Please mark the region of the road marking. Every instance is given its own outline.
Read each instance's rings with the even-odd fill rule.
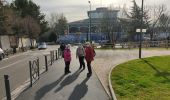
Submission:
[[[14,65],[23,61],[29,58],[30,57],[28,57],[24,59],[11,64],[0,68],[0,70],[7,68],[12,67],[12,65]]]

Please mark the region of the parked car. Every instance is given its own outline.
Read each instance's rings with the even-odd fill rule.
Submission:
[[[38,48],[39,50],[43,49],[47,49],[47,46],[45,42],[42,42],[38,44]]]
[[[1,61],[4,57],[4,52],[0,47],[0,59]]]

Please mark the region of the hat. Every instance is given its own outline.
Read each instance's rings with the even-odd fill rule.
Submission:
[[[68,44],[67,46],[66,44],[66,49],[70,49],[70,44]]]
[[[86,44],[85,42],[86,46],[90,46],[90,42],[86,42]]]

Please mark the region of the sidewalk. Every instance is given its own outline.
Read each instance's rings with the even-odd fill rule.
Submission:
[[[40,76],[40,79],[31,87],[26,90],[17,97],[16,100],[109,100],[109,96],[108,96],[100,82],[97,77],[94,71],[92,77],[88,78],[86,76],[87,72],[87,68],[83,71],[78,70],[79,66],[79,63],[77,58],[76,60],[74,55],[70,66],[70,68],[72,73],[68,74],[69,75],[64,75],[64,63],[63,59],[60,59],[57,61],[51,66],[49,68],[48,72],[46,72]],[[72,51],[73,54],[76,51]]]

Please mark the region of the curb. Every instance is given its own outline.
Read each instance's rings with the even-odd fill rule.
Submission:
[[[97,78],[102,86],[105,92],[108,96],[111,100],[113,98],[109,95],[104,87],[104,86],[101,81],[93,67],[92,66],[92,70],[93,70],[97,77]]]
[[[111,77],[112,69],[113,71],[114,67],[112,67],[109,73],[108,79],[109,81],[109,89],[111,93],[111,96],[112,100],[117,100],[115,93],[112,87],[111,81]]]
[[[11,92],[11,99],[14,100],[23,92],[27,89],[30,88],[30,78],[29,78],[24,82],[23,83],[23,84],[18,87]],[[43,68],[41,71],[40,69],[40,74],[44,74],[42,73],[46,72]],[[6,97],[5,97],[1,100],[6,100]],[[45,67],[45,66],[44,65],[44,67]]]

